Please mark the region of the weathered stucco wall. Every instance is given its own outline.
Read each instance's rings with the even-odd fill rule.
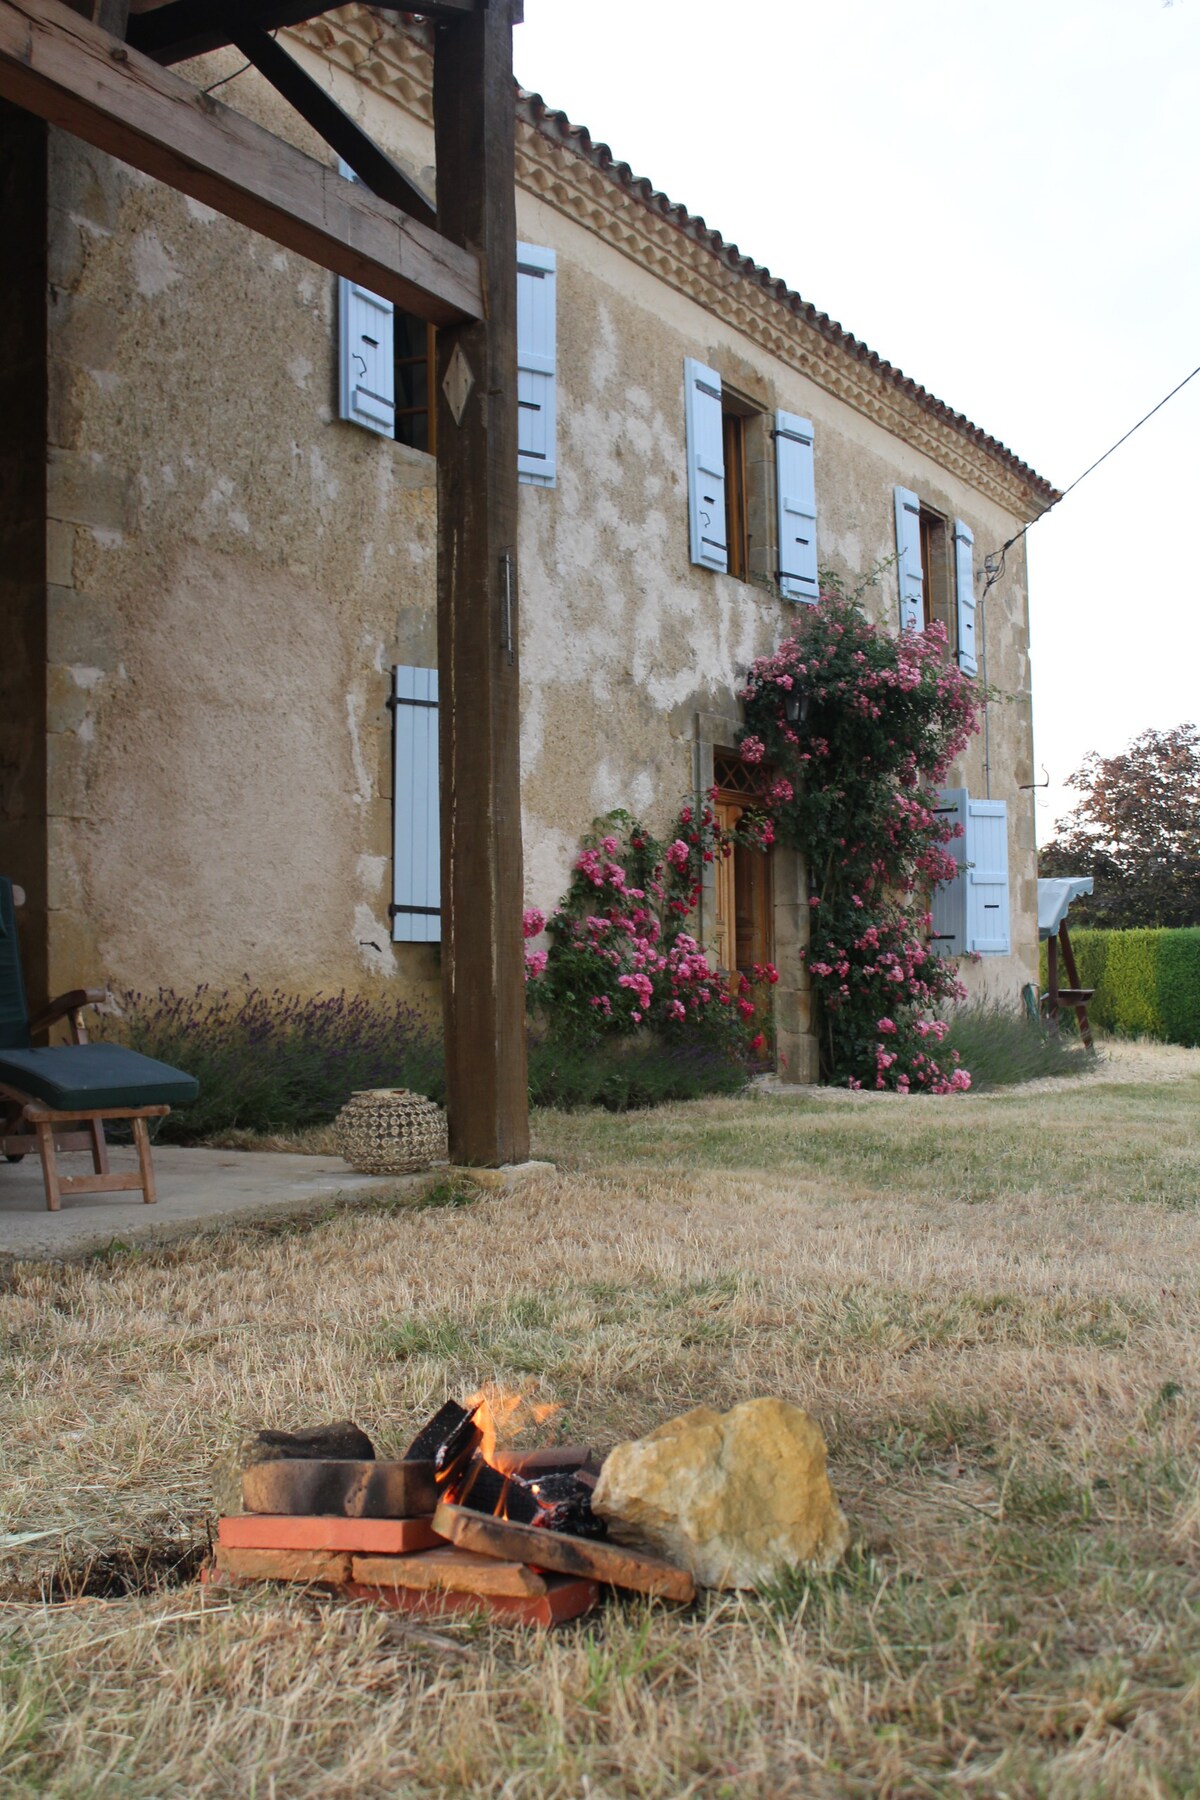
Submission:
[[[335,284],[330,276],[67,138],[53,140],[56,568],[50,651],[53,969],[64,985],[101,970],[120,986],[252,978],[304,989],[400,980],[433,999],[437,951],[390,944],[390,664],[435,661],[433,461],[336,419]],[[777,321],[707,295],[701,278],[662,280],[636,203],[620,196],[623,237],[580,212],[571,153],[537,143],[523,126],[519,234],[558,251],[558,487],[520,490],[524,830],[528,899],[546,908],[558,898],[581,830],[610,806],[628,806],[661,828],[737,726],[736,691],[752,658],[772,647],[795,614],[762,583],[712,574],[689,563],[682,360],[697,355],[766,412],[780,404],[815,421],[820,561],[852,580],[894,555],[893,486],[903,482],[939,511],[972,524],[979,556],[1009,538],[1020,515],[996,481],[970,479],[971,457],[934,454],[928,431],[908,439],[775,352]],[[988,677],[1006,698],[991,709],[992,795],[1008,800],[1014,953],[967,975],[1009,989],[1036,973],[1032,796],[1017,789],[1033,779],[1024,558],[1015,555],[987,604]],[[386,42],[356,59],[327,21],[292,45],[411,172],[430,180],[432,140],[421,59]],[[781,858],[775,887],[781,1022],[792,1069],[810,1070],[806,997],[796,955],[807,925],[802,868]],[[324,156],[252,74],[225,87],[222,97]],[[898,621],[895,574],[885,570],[876,597],[881,617]],[[978,743],[957,774],[974,795],[985,791]],[[210,80],[238,65],[233,55],[202,65]]]
[[[336,420],[333,278],[220,216],[59,134],[54,139],[52,502],[58,557],[50,617],[53,978],[64,984],[100,968],[116,986],[234,980],[242,974],[299,989],[361,984],[397,972],[426,993],[437,990],[436,951],[390,945],[390,667],[396,660],[433,661],[434,510],[430,459]]]

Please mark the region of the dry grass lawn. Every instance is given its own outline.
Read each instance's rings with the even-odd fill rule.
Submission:
[[[209,1238],[159,1252],[0,1272],[0,1577],[0,1793],[180,1800],[491,1795],[521,1800],[689,1796],[1068,1796],[1155,1800],[1200,1794],[1200,1130],[1200,1053],[1148,1054],[1082,1083],[941,1101],[775,1096],[699,1103],[631,1117],[542,1115],[535,1145],[559,1170],[516,1193],[455,1208],[344,1210],[305,1230]],[[769,1596],[708,1596],[690,1612],[625,1600],[550,1636],[466,1619],[419,1625],[309,1596],[207,1594],[189,1583],[134,1594],[36,1600],[38,1577],[155,1544],[202,1542],[214,1464],[245,1429],[354,1415],[385,1451],[398,1449],[434,1403],[488,1378],[561,1401],[560,1434],[607,1444],[689,1406],[775,1392],[801,1402],[820,1419],[858,1547],[833,1577],[786,1576]]]

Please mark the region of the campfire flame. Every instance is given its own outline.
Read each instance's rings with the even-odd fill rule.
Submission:
[[[531,1428],[545,1425],[563,1411],[561,1405],[534,1400],[529,1394],[508,1391],[496,1384],[488,1384],[464,1400],[458,1422],[452,1425],[435,1457],[436,1478],[446,1500],[519,1523],[564,1529],[564,1473],[526,1475],[517,1466],[524,1453],[510,1448]]]
[[[533,1401],[528,1395],[508,1391],[497,1384],[487,1384],[482,1388],[466,1398],[463,1404],[472,1415],[473,1423],[483,1433],[478,1453],[489,1466],[496,1468],[495,1457],[500,1445],[514,1442],[530,1427],[547,1423],[563,1410],[559,1403]]]

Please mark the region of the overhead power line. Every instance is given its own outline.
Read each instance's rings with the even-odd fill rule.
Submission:
[[[991,798],[990,724],[987,694],[987,639],[984,618],[985,603],[991,589],[1004,574],[1007,552],[1021,540],[1029,529],[1072,492],[1096,469],[1190,382],[1200,371],[1199,365],[1180,382],[1087,468],[1047,506],[1008,540],[998,552],[991,553],[984,560],[985,584],[978,604],[981,647],[981,663],[984,692],[984,768],[986,797]]]
[[[1053,501],[1025,525],[996,552],[986,557],[984,566],[987,573],[987,579],[982,599],[1003,573],[1007,551],[1022,539],[1029,529],[1064,499],[1200,373],[1198,365],[1153,407],[1092,463]]]

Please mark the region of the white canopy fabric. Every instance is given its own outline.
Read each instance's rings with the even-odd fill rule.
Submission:
[[[1056,935],[1074,899],[1093,892],[1093,877],[1071,877],[1061,878],[1039,879],[1037,883],[1038,895],[1038,916],[1039,938],[1044,940]]]

